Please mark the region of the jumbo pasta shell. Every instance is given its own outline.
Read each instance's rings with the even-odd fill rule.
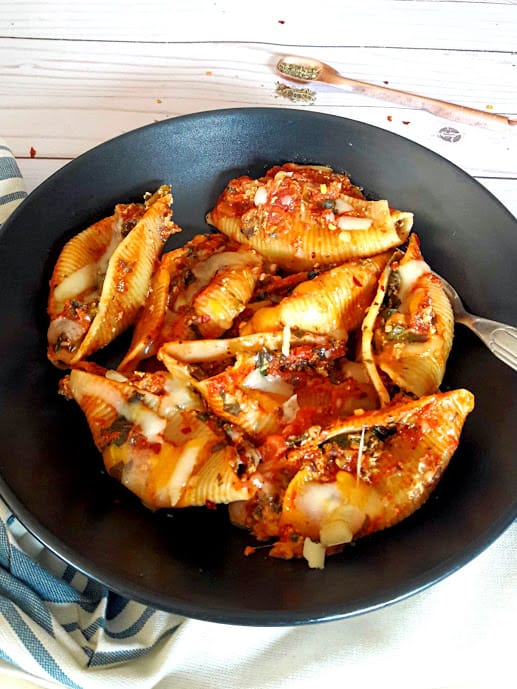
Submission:
[[[383,403],[387,403],[387,394],[373,369],[374,365],[384,372],[395,386],[418,397],[431,394],[437,391],[443,379],[447,360],[452,346],[454,323],[452,308],[439,280],[424,261],[420,249],[418,237],[413,233],[404,257],[396,256],[380,280],[377,295],[363,324],[363,355],[380,390],[380,398]]]
[[[176,507],[186,507],[216,504],[228,504],[236,501],[249,499],[251,492],[249,485],[238,478],[233,467],[235,463],[235,448],[227,447],[212,452],[208,458],[198,469],[193,471],[187,482],[180,498],[176,503]]]
[[[133,323],[148,294],[152,274],[163,245],[170,234],[180,230],[170,219],[172,198],[169,187],[162,187],[148,200],[146,211],[126,237],[118,244],[109,259],[99,296],[94,296],[92,301],[89,295],[83,303],[79,297],[67,301],[64,313],[56,318],[66,320],[73,335],[64,340],[58,337],[55,342],[49,342],[48,357],[58,366],[72,366],[108,344]]]
[[[103,278],[107,269],[108,262],[115,249],[122,240],[126,231],[143,215],[145,208],[143,204],[118,204],[113,215],[98,221],[69,240],[61,251],[53,270],[49,285],[50,286],[47,312],[52,320],[62,312],[67,300],[82,296],[85,292],[96,291],[98,280]]]
[[[351,418],[343,423],[338,423],[323,431],[319,441],[320,447],[325,446],[328,454],[338,453],[335,460],[342,468],[374,488],[383,500],[383,513],[378,520],[370,520],[361,535],[388,527],[407,517],[424,503],[442,475],[458,445],[462,429],[468,415],[474,407],[474,396],[467,390],[459,389],[443,393],[438,393],[412,401],[398,403],[382,409]],[[371,432],[371,448],[367,437],[363,442],[363,453],[359,458],[359,442],[364,427],[366,434]],[[345,451],[352,435],[357,449]]]
[[[299,283],[289,296],[285,297],[278,305],[259,309],[242,330],[243,334],[283,330],[286,326],[293,330],[323,335],[346,340],[349,332],[361,324],[365,310],[371,302],[377,287],[377,280],[389,257],[389,253],[384,253],[370,258],[350,261],[320,274],[312,280]]]
[[[194,279],[183,295],[179,294],[175,302],[174,309],[179,315],[163,335],[168,339],[181,339],[214,338],[218,337],[231,327],[235,319],[246,307],[254,292],[257,281],[262,270],[262,260],[257,253],[245,247],[216,252],[202,262],[196,263],[191,269]]]
[[[194,363],[220,361],[247,353],[256,353],[262,350],[280,351],[284,348],[286,339],[282,332],[261,332],[232,338],[210,339],[184,341],[180,340],[166,342],[160,349],[158,353],[158,359],[163,362],[165,366],[169,368],[168,360],[179,360],[186,363]],[[304,345],[324,346],[328,344],[327,338],[309,333],[302,334],[295,332],[289,335],[289,344],[293,346]]]
[[[161,265],[152,276],[148,298],[145,302],[140,316],[135,326],[129,350],[119,365],[117,370],[134,370],[142,360],[154,355],[157,350],[160,335],[163,329],[169,295],[170,279],[169,271]]]
[[[259,390],[247,388],[243,385],[247,376],[254,368],[255,364],[251,360],[226,369],[221,373],[198,382],[195,386],[203,396],[210,410],[219,417],[239,426],[253,438],[259,440],[279,431],[282,419],[282,402],[278,397]]]
[[[215,425],[210,425],[196,408],[197,402],[190,403],[188,394],[179,400],[171,381],[161,371],[158,379],[151,374],[139,374],[139,378],[129,379],[117,372],[93,370],[82,370],[78,368],[70,373],[66,387],[69,396],[75,399],[84,412],[96,445],[101,452],[108,473],[137,495],[145,504],[153,509],[198,504],[202,495],[209,495],[223,501],[246,498],[249,494],[248,486],[237,477],[234,469],[240,461],[235,448],[229,444]],[[176,383],[185,385],[184,370],[180,367]],[[217,452],[224,450],[224,461]],[[215,456],[219,458],[217,465],[214,460]]]
[[[366,201],[346,175],[339,175],[328,168],[296,165],[289,163],[281,167],[274,167],[259,180],[243,177],[231,180],[213,208],[207,215],[207,221],[236,241],[251,246],[269,260],[274,262],[284,269],[294,271],[339,263],[353,258],[371,256],[402,244],[408,236],[412,223],[412,213],[392,210],[386,200]]]
[[[470,392],[462,389],[430,396],[350,418],[323,430],[314,445],[310,443],[294,453],[290,463],[296,463],[297,452],[302,464],[283,494],[281,514],[278,521],[279,542],[272,548],[271,555],[279,557],[298,557],[302,555],[305,539],[322,545],[323,550],[336,548],[352,540],[392,526],[410,515],[425,502],[441,477],[459,443],[460,434],[467,416],[473,408],[474,398]]]

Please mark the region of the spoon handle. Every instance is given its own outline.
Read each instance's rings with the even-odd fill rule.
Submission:
[[[506,324],[474,316],[471,316],[467,319],[462,319],[461,322],[472,330],[485,344],[492,353],[513,369],[517,371],[517,328]]]
[[[449,120],[480,127],[489,127],[494,124],[517,125],[517,120],[512,120],[505,116],[459,105],[436,99],[382,86],[359,81],[338,75],[329,74],[325,76],[324,80],[336,86],[345,87],[355,93],[387,100],[404,106],[422,109],[432,114]]]

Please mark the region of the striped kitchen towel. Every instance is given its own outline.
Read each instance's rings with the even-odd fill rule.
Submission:
[[[4,502],[0,499],[0,662],[0,672],[10,667],[10,675],[30,676],[44,683],[37,686],[63,686],[78,689],[93,689],[105,685],[143,688],[156,686],[164,671],[162,656],[183,619],[123,598],[84,576],[52,554],[27,532]],[[0,223],[5,221],[26,196],[21,173],[8,145],[0,139]],[[6,687],[3,673],[0,677],[0,686]]]
[[[10,149],[4,141],[0,138],[0,226],[25,197],[26,194],[21,173]]]

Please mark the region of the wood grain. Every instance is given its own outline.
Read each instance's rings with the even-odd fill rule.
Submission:
[[[517,21],[516,2],[471,2],[467,0],[371,0],[353,5],[333,0],[325,3],[325,12],[314,12],[314,4],[303,0],[281,4],[264,3],[250,22],[246,4],[230,0],[223,3],[194,0],[181,6],[158,0],[145,3],[107,2],[73,3],[56,0],[30,2],[19,0],[3,7],[0,23],[0,134],[9,142],[21,164],[30,189],[64,163],[92,147],[123,132],[166,118],[204,110],[246,106],[305,108],[360,120],[412,139],[450,160],[485,184],[515,212],[517,189],[517,158],[515,154],[516,131],[492,131],[456,124],[416,109],[406,108],[320,84],[309,85],[314,95],[314,103],[295,103],[277,93],[278,83],[287,83],[274,72],[275,61],[286,52],[322,59],[348,77],[508,116],[517,116],[517,70],[514,50]],[[383,21],[372,21],[375,12]]]
[[[220,41],[263,42],[304,46],[338,46],[421,47],[459,50],[476,49],[512,51],[516,48],[514,28],[508,20],[510,7],[502,2],[485,2],[374,0],[352,3],[339,0],[326,0],[320,8],[308,0],[287,0],[282,3],[265,2],[252,5],[241,0],[170,2],[151,0],[136,3],[123,0],[92,0],[82,3],[65,0],[30,1],[3,2],[0,35],[20,37],[118,41],[161,41],[169,44],[181,41]]]

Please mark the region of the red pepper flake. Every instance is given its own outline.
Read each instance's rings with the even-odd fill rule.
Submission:
[[[382,82],[386,85],[390,84],[389,83],[389,81],[387,80],[385,80]]]
[[[186,435],[190,433],[192,429],[188,426],[181,429],[181,433],[185,434]]]
[[[252,555],[256,552],[256,548],[251,546],[246,546],[244,550],[244,556],[248,557],[248,556]]]
[[[35,148],[31,146],[30,149],[30,157],[33,158],[36,156],[37,152]]]
[[[411,124],[410,123],[410,121],[402,121],[402,124],[407,125]]]
[[[389,116],[388,114],[387,119],[390,122],[392,122],[393,118],[390,114]]]
[[[278,20],[278,23],[283,25],[285,24],[285,20]]]
[[[206,500],[205,502],[205,506],[209,509],[212,510],[216,510],[217,508],[216,503],[210,500]]]
[[[363,283],[355,276],[353,276],[353,282],[356,286],[361,287],[363,286]]]

